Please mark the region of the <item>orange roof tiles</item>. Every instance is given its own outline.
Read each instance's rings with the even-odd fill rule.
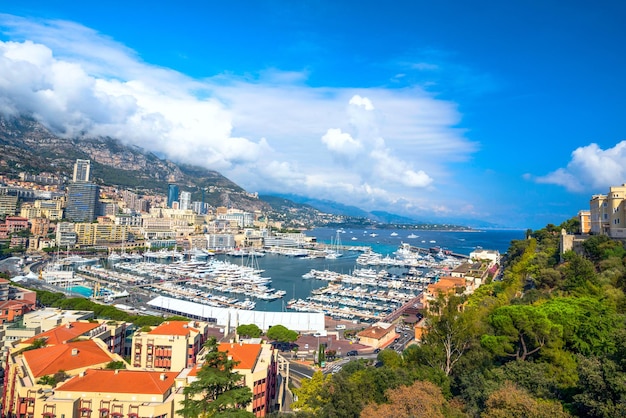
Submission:
[[[380,339],[391,332],[395,332],[394,327],[385,328],[378,326],[373,326],[362,331],[357,334],[358,337],[364,337],[376,339]]]
[[[53,345],[62,344],[86,333],[100,326],[100,323],[80,322],[73,322],[68,324],[59,326],[55,328],[23,341],[22,343],[31,344],[38,339],[45,338],[48,346]]]
[[[111,393],[154,394],[164,394],[174,385],[177,372],[159,372],[135,370],[93,370],[87,370],[83,376],[79,375],[74,377],[55,389],[56,392],[63,391],[88,392]]]
[[[0,309],[20,308],[26,305],[32,304],[31,302],[25,301],[11,300],[6,301],[0,302]]]
[[[52,375],[61,370],[68,372],[69,371],[105,364],[113,360],[109,353],[101,348],[93,340],[86,340],[50,346],[24,352],[23,355],[25,361],[28,365],[34,377],[41,377],[47,375]]]
[[[149,334],[158,335],[175,335],[186,336],[192,331],[198,332],[198,330],[189,326],[189,321],[166,321],[161,324],[154,329],[149,332]]]
[[[220,343],[218,347],[219,351],[226,352],[231,356],[233,360],[240,363],[234,367],[235,370],[240,369],[252,369],[256,363],[257,359],[261,353],[262,349],[262,344],[224,343]]]
[[[431,294],[435,292],[448,292],[452,290],[457,287],[462,287],[466,286],[466,279],[458,277],[442,277],[439,281],[433,284],[428,285],[427,291]]]

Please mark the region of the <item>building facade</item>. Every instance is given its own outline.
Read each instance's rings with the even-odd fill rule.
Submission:
[[[590,234],[598,234],[607,235],[613,238],[626,238],[626,184],[619,186],[611,186],[607,195],[593,195],[590,201]]]
[[[136,332],[133,337],[132,344],[131,364],[135,368],[166,371],[181,371],[187,367],[191,367],[197,363],[197,356],[207,339],[208,335],[208,323],[196,321],[167,321],[148,332]]]
[[[172,208],[174,204],[174,202],[178,202],[179,200],[179,188],[177,185],[173,184],[169,184],[168,186],[167,201],[167,206],[168,208]]]
[[[72,183],[68,186],[68,190],[66,206],[65,217],[68,221],[75,222],[92,222],[96,219],[98,203],[99,187],[94,184],[85,182],[83,183]]]
[[[74,166],[73,175],[73,182],[89,182],[90,176],[90,160],[77,159]]]

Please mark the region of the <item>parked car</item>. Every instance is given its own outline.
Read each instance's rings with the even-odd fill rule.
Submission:
[[[381,350],[380,348],[376,348],[373,352],[375,354],[379,353]]]
[[[346,353],[347,356],[358,356],[358,351],[356,350],[351,350]]]

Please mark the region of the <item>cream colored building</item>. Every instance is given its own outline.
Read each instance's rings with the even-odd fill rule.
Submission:
[[[208,335],[208,323],[196,321],[167,321],[147,332],[138,331],[133,335],[131,351],[131,365],[135,368],[166,371],[180,371],[187,367],[191,367],[197,363],[197,356],[207,339]]]
[[[122,242],[128,240],[128,227],[111,223],[107,224],[97,223],[77,223],[73,226],[77,235],[77,245],[82,246],[92,246],[118,242]]]
[[[243,383],[250,388],[252,395],[252,402],[246,409],[257,417],[264,417],[269,413],[273,411],[282,398],[279,393],[278,380],[279,357],[269,344],[241,343],[220,343],[217,349],[221,352],[226,352],[229,358],[237,363],[233,370],[241,375]],[[185,379],[184,386],[188,385],[197,379],[197,374],[202,365],[202,363],[183,374]]]
[[[380,348],[385,347],[391,343],[398,336],[393,325],[394,324],[379,322],[358,333],[357,335],[360,344],[366,345],[373,348]]]
[[[32,203],[23,203],[20,212],[20,216],[30,219],[43,217],[53,221],[60,221],[63,217],[63,208],[64,202],[60,199],[53,200],[37,200]]]
[[[127,417],[131,418],[148,417],[174,417],[176,410],[180,408],[179,400],[182,400],[182,395],[176,396],[176,377],[178,373],[170,373],[145,371],[88,369],[78,373],[70,379],[57,386],[54,390],[27,390],[22,397],[18,398],[15,410],[19,416],[44,417]]]
[[[607,235],[613,238],[626,238],[626,184],[619,186],[611,186],[607,195],[593,195],[590,201],[590,233]]]
[[[590,210],[582,210],[578,212],[578,218],[580,225],[579,233],[582,234],[589,234],[591,230],[591,214]]]
[[[91,311],[65,310],[54,308],[46,308],[24,314],[23,323],[26,328],[40,328],[42,333],[62,325],[83,320],[83,321],[92,319],[95,314]]]
[[[63,405],[71,405],[72,401],[65,399],[51,402],[49,398],[56,396],[52,386],[44,378],[49,378],[62,372],[69,376],[79,375],[89,369],[96,368],[103,368],[112,361],[123,361],[122,357],[110,353],[102,342],[96,339],[67,342],[57,345],[52,345],[24,352],[17,351],[10,354],[5,367],[6,379],[5,396],[3,400],[4,412],[7,416],[32,417],[62,416],[54,412],[60,409],[64,409]],[[68,413],[67,417],[75,417],[79,415]]]

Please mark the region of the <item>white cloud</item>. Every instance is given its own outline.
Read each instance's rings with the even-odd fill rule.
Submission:
[[[366,110],[370,111],[374,110],[374,107],[371,101],[366,97],[362,97],[359,95],[355,95],[350,99],[349,104],[352,105],[362,107]]]
[[[624,183],[626,178],[626,141],[622,141],[611,148],[604,150],[594,143],[577,149],[572,152],[572,158],[566,168],[560,168],[544,176],[535,178],[535,182],[560,185],[571,191],[578,192],[599,191],[613,185],[618,185]]]
[[[284,72],[274,69],[260,70],[258,78],[223,75],[201,80],[141,61],[134,51],[84,26],[65,21],[34,21],[0,14],[0,27],[15,40],[0,43],[0,112],[6,114],[31,113],[44,124],[66,135],[108,135],[165,155],[169,158],[218,170],[249,190],[306,194],[372,209],[402,202],[406,208],[425,207],[435,186],[450,175],[449,164],[465,160],[477,149],[457,126],[461,118],[455,103],[438,99],[418,87],[398,89],[370,88],[309,87],[306,72]]]
[[[350,134],[342,132],[341,129],[336,129],[330,128],[321,139],[324,144],[326,144],[327,148],[332,151],[351,158],[354,158],[356,154],[360,153],[363,147],[361,143],[350,136]]]

